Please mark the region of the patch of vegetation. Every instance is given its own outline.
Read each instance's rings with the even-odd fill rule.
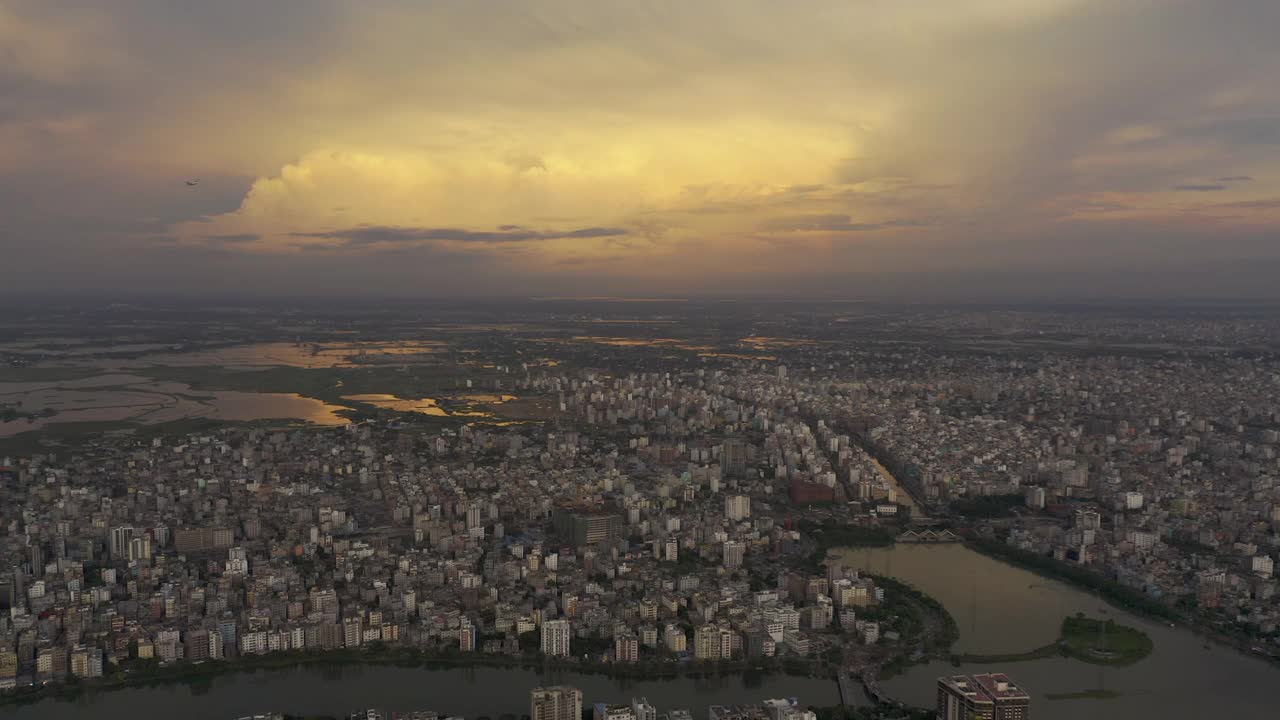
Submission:
[[[1014,509],[1025,506],[1025,497],[1019,494],[1008,494],[1004,495],[983,495],[951,501],[949,505],[951,512],[958,515],[975,518],[991,518],[1006,517],[1014,514]]]
[[[1063,648],[1069,655],[1083,661],[1097,664],[1128,665],[1147,657],[1153,649],[1153,642],[1147,634],[1135,628],[1118,624],[1111,619],[1103,620],[1078,615],[1064,619],[1061,634]]]
[[[830,520],[817,523],[807,520],[801,520],[798,525],[798,531],[816,541],[825,550],[841,547],[888,547],[894,545],[896,536],[891,529],[881,526],[864,526]]]
[[[1092,619],[1079,614],[1064,619],[1059,638],[1056,642],[1026,652],[983,655],[974,654],[952,655],[951,659],[954,664],[999,664],[1041,659],[1058,656],[1070,657],[1093,664],[1114,665],[1128,665],[1139,661],[1151,653],[1153,646],[1151,639],[1142,631],[1107,620]]]

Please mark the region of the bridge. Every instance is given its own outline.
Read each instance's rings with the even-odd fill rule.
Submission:
[[[896,541],[904,543],[948,543],[959,542],[960,538],[949,530],[945,529],[939,531],[931,529],[926,529],[922,531],[911,529],[897,536]]]
[[[875,702],[882,705],[895,704],[894,700],[878,686],[873,668],[858,675],[864,693]],[[837,677],[837,681],[841,704],[849,706],[855,706],[859,704],[855,691],[852,674],[845,672],[840,672]]]

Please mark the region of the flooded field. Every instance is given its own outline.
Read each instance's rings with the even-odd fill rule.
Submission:
[[[35,367],[79,367],[109,369],[139,369],[151,367],[184,367],[215,366],[229,368],[257,369],[280,366],[306,368],[355,367],[382,364],[411,364],[436,361],[435,354],[444,350],[448,345],[440,341],[414,341],[410,342],[365,342],[313,344],[305,343],[261,343],[179,351],[166,348],[158,352],[144,352],[140,356],[114,357],[110,355],[129,354],[128,346],[99,349],[97,353],[59,354],[55,357],[37,361]]]
[[[474,406],[495,405],[509,402],[517,399],[516,395],[484,393],[469,393],[442,398],[451,406],[442,407],[439,400],[432,398],[406,399],[390,394],[367,394],[345,395],[341,399],[367,404],[383,409],[441,417],[489,418],[497,417],[494,412]]]
[[[402,412],[412,412],[432,416],[448,416],[449,412],[439,406],[434,398],[404,399],[388,394],[358,394],[356,395],[344,395],[341,399],[359,402],[380,408]]]
[[[0,438],[37,430],[56,423],[93,423],[114,422],[147,425],[194,418],[236,421],[268,419],[295,420],[322,425],[340,425],[348,421],[337,413],[345,408],[295,394],[193,389],[184,383],[155,381],[141,376],[114,374],[65,381],[0,383],[0,408],[19,416],[0,422]]]

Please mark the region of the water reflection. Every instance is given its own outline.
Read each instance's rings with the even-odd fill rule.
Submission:
[[[485,393],[466,393],[443,398],[450,406],[441,406],[440,401],[434,398],[405,399],[391,394],[375,394],[343,395],[342,399],[368,404],[382,409],[440,417],[452,417],[485,419],[497,417],[493,412],[476,406],[497,405],[517,399],[516,395]]]
[[[439,406],[434,398],[403,399],[391,394],[356,394],[342,396],[342,399],[365,403],[379,408],[403,412],[411,412],[433,416],[449,416],[449,412]]]
[[[376,707],[391,712],[429,709],[470,717],[528,714],[530,689],[539,685],[570,684],[583,690],[585,704],[597,702],[629,702],[632,697],[646,697],[661,713],[680,708],[692,710],[696,717],[704,717],[709,705],[757,702],[770,697],[796,697],[805,705],[830,706],[839,702],[836,684],[829,679],[769,675],[747,682],[740,675],[662,680],[617,679],[599,675],[517,669],[477,668],[439,670],[378,666],[337,665],[309,667],[220,676],[198,694],[183,684],[86,694],[74,703],[49,699],[27,706],[4,709],[5,720],[68,720],[91,717],[101,720],[122,720],[136,718],[231,718],[272,711],[299,715],[338,716],[358,708]]]
[[[20,410],[24,416],[0,423],[0,438],[36,430],[59,423],[114,423],[149,425],[194,418],[240,421],[271,419],[298,420],[320,425],[344,425],[348,420],[338,413],[345,408],[295,394],[208,390],[195,390],[185,383],[152,381],[139,376],[116,374],[66,381],[0,383],[0,405]]]

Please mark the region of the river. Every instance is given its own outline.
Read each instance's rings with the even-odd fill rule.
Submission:
[[[795,697],[805,705],[831,706],[840,702],[834,680],[781,675],[690,678],[639,681],[563,672],[543,673],[521,669],[480,668],[432,670],[378,665],[314,666],[224,675],[203,686],[178,684],[88,694],[74,701],[48,699],[22,707],[0,707],[0,716],[8,720],[134,720],[141,718],[196,720],[230,720],[255,713],[282,712],[298,715],[343,715],[365,707],[398,712],[429,710],[459,715],[472,720],[481,716],[496,718],[503,713],[529,714],[529,690],[540,685],[567,684],[583,690],[585,706],[595,702],[630,702],[631,697],[644,697],[662,713],[677,708],[690,709],[696,718],[705,717],[708,705],[753,702],[775,697]]]
[[[1140,618],[1110,606],[1093,595],[993,560],[959,545],[898,545],[890,549],[845,550],[845,564],[906,580],[945,604],[961,628],[957,652],[990,654],[1028,650],[1053,641],[1063,616],[1080,611],[1144,629],[1154,640],[1154,652],[1143,661],[1125,668],[1101,667],[1061,658],[1002,664],[953,666],[944,661],[915,667],[880,684],[891,695],[916,706],[933,707],[936,678],[943,674],[1005,671],[1032,694],[1035,720],[1146,720],[1197,720],[1208,717],[1248,720],[1274,717],[1280,694],[1280,670],[1228,648],[1211,644],[1187,631]],[[544,675],[529,670],[484,668],[439,670],[410,669],[387,666],[314,666],[221,676],[204,685],[170,685],[96,693],[74,701],[47,700],[19,708],[0,708],[5,720],[56,720],[91,717],[101,720],[132,720],[139,717],[227,720],[256,712],[276,711],[297,714],[339,714],[367,706],[391,710],[430,709],[469,717],[528,714],[528,691],[537,685],[564,683],[582,688],[585,702],[619,702],[643,695],[661,711],[685,707],[701,718],[710,704],[752,702],[771,697],[796,697],[805,705],[833,705],[839,701],[834,681],[782,675],[641,681],[568,673]],[[1076,693],[1102,688],[1121,695],[1105,699],[1048,699],[1047,694]]]
[[[1263,661],[1209,642],[1188,631],[1141,618],[1113,607],[1091,594],[989,558],[958,544],[928,545],[899,544],[891,548],[844,550],[842,556],[846,565],[897,578],[911,584],[943,603],[959,625],[960,638],[953,649],[959,653],[990,654],[1026,651],[1054,641],[1064,616],[1080,612],[1137,627],[1151,635],[1155,649],[1149,657],[1129,667],[1101,667],[1062,657],[997,665],[961,665],[939,662],[915,667],[880,684],[890,695],[916,706],[931,707],[935,702],[935,678],[948,673],[1006,672],[1032,695],[1032,716],[1037,720],[1075,720],[1086,716],[1093,720],[1196,720],[1213,717],[1248,720],[1277,717],[1280,695],[1280,671]],[[1098,689],[1119,692],[1120,696],[1103,699],[1050,699],[1045,696]]]

